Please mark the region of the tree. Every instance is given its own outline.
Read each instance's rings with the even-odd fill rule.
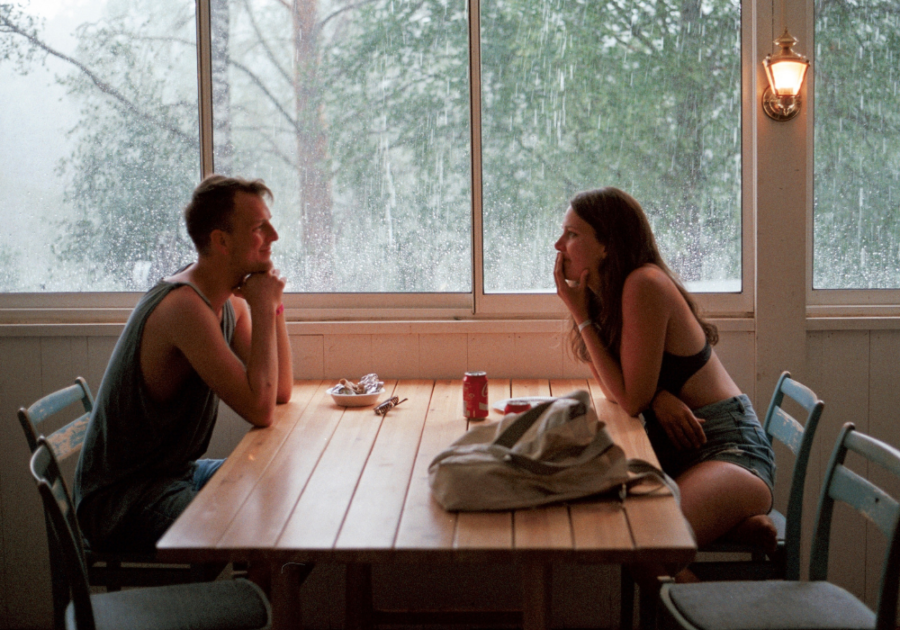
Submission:
[[[294,291],[471,291],[471,162],[469,113],[468,22],[464,4],[451,0],[212,0],[213,91],[216,171],[264,177],[274,189],[282,239],[278,247]],[[740,260],[740,14],[737,0],[483,0],[482,5],[482,128],[486,273],[489,290],[550,288],[553,242],[566,201],[578,189],[609,183],[629,190],[645,204],[668,257],[687,280],[738,277]],[[198,147],[190,3],[145,2],[116,4],[106,21],[79,29],[81,45],[63,82],[82,104],[83,120],[72,132],[78,147],[59,169],[79,218],[65,225],[77,237],[58,249],[60,256],[92,268],[96,282],[135,289],[189,253],[177,213],[196,181]],[[0,41],[17,55],[54,54],[25,14],[10,12]]]
[[[815,160],[814,288],[900,288],[900,108],[898,62],[900,58],[900,9],[892,0],[818,0],[816,4],[817,23]]]

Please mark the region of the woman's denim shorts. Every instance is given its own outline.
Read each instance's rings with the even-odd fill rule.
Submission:
[[[694,416],[706,420],[702,424],[707,442],[697,449],[676,449],[651,411],[644,413],[646,431],[663,470],[674,478],[693,466],[702,462],[713,460],[733,463],[749,471],[764,481],[773,493],[776,470],[774,452],[768,439],[764,432],[748,397],[744,394],[693,410]]]

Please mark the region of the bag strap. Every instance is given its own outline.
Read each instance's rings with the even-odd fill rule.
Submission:
[[[598,433],[590,444],[586,445],[578,456],[568,460],[564,463],[548,462],[538,460],[510,451],[495,451],[494,454],[502,457],[505,461],[536,474],[545,475],[552,475],[573,467],[579,466],[601,455],[615,444],[606,432],[602,431]]]
[[[499,446],[510,450],[525,434],[541,416],[546,409],[556,400],[552,399],[535,406],[520,415],[504,429],[493,442],[491,446]]]
[[[680,491],[676,482],[666,473],[656,466],[644,460],[637,458],[631,458],[627,460],[627,466],[628,472],[634,475],[628,482],[624,483],[620,489],[620,499],[624,500],[629,489],[637,484],[646,480],[651,479],[659,483],[660,487],[664,486],[668,488],[678,505],[680,505]]]
[[[511,451],[513,447],[537,421],[556,399],[540,403],[518,417],[494,440],[488,449],[490,453],[499,459],[512,464],[536,474],[545,475],[551,475],[587,462],[601,455],[613,445],[613,441],[606,432],[600,431],[591,443],[585,446],[579,456],[564,463],[545,462]]]

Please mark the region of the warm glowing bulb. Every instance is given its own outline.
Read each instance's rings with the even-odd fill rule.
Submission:
[[[778,96],[796,96],[800,91],[804,77],[808,67],[808,62],[804,61],[782,60],[771,64],[771,74],[774,85],[771,86]]]

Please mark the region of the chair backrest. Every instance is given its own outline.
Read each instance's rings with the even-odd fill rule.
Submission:
[[[45,438],[40,436],[30,462],[30,469],[38,488],[44,506],[51,544],[56,546],[57,556],[62,561],[74,607],[76,626],[81,630],[94,630],[94,622],[82,537],[68,489],[60,472],[58,462]]]
[[[792,378],[789,372],[783,372],[778,381],[765,417],[763,428],[770,440],[776,439],[784,444],[795,456],[787,511],[785,517],[785,579],[798,581],[800,573],[800,554],[803,496],[807,469],[815,432],[824,407],[824,402],[818,398],[812,390]],[[785,396],[793,400],[803,408],[807,414],[804,422],[800,422],[783,409],[782,404]]]
[[[20,408],[17,412],[32,453],[37,448],[38,438],[42,435],[46,436],[47,442],[59,462],[79,452],[82,447],[94,401],[89,387],[83,377],[78,377],[73,385],[44,396],[27,408]],[[46,420],[77,402],[81,402],[85,413],[57,430],[49,434],[43,429]]]
[[[900,572],[900,503],[876,485],[847,468],[844,463],[847,452],[852,451],[900,479],[900,451],[878,440],[857,431],[852,423],[846,423],[839,435],[827,469],[820,498],[810,563],[810,580],[825,580],[827,576],[830,532],[834,505],[836,501],[844,502],[875,524],[888,541],[876,611],[877,615],[876,630],[895,630]]]

